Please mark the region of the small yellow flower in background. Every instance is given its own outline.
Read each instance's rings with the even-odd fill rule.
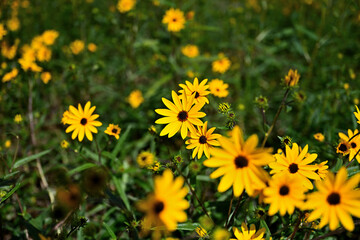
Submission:
[[[319,164],[317,164],[317,168],[318,167],[315,171],[315,173],[317,173],[319,175],[320,179],[324,179],[326,176],[327,175],[329,166],[327,165],[326,165],[328,161],[324,161]]]
[[[357,156],[356,153],[360,150],[360,135],[356,135],[359,134],[359,132],[356,128],[354,132],[350,129],[348,129],[348,136],[341,132],[338,133],[341,142],[346,142],[348,143],[347,146],[349,149],[349,161],[350,161],[354,158],[355,154],[356,156],[356,160],[360,163],[360,156],[358,153]],[[356,136],[354,137],[355,134]]]
[[[18,74],[18,70],[17,68],[13,68],[12,71],[9,72],[4,75],[2,79],[2,82],[7,82],[15,78]]]
[[[250,197],[254,194],[254,190],[265,188],[266,186],[265,182],[263,181],[264,177],[267,173],[262,167],[275,160],[271,154],[272,150],[271,148],[257,148],[258,140],[257,134],[252,135],[244,142],[243,134],[239,126],[235,126],[232,132],[232,138],[220,137],[218,140],[222,148],[214,148],[211,152],[211,158],[203,162],[204,165],[208,167],[217,168],[209,177],[213,179],[223,176],[218,186],[218,192],[224,192],[232,186],[233,188],[234,196],[239,196],[245,189]]]
[[[317,141],[322,142],[326,139],[325,138],[323,134],[321,133],[317,133],[313,135],[313,136]]]
[[[110,124],[109,125],[105,131],[104,131],[106,134],[114,136],[117,139],[119,139],[119,135],[121,131],[121,129],[118,125]]]
[[[1,44],[1,54],[8,59],[10,59],[10,60],[14,58],[16,54],[19,42],[20,42],[20,40],[16,40],[14,45],[10,46],[4,40]]]
[[[102,123],[98,121],[94,121],[100,116],[97,114],[92,114],[95,110],[95,106],[91,107],[91,103],[92,102],[88,101],[83,109],[79,103],[77,109],[73,106],[69,106],[69,113],[68,117],[67,122],[70,126],[66,128],[66,133],[72,132],[72,139],[75,139],[77,136],[80,143],[84,138],[85,135],[89,141],[93,141],[93,137],[92,133],[96,133],[99,131],[94,127],[98,127],[102,125]]]
[[[295,70],[290,69],[287,75],[284,80],[286,86],[291,87],[293,87],[297,85],[299,80],[300,76],[297,71],[298,70],[293,71]]]
[[[223,82],[223,80],[217,79],[213,79],[213,80],[209,82],[209,87],[211,94],[220,98],[222,98],[227,97],[229,93],[227,89],[229,85],[228,84]]]
[[[186,17],[187,21],[188,19],[189,21],[194,19],[195,13],[194,11],[189,11],[190,12],[187,12]]]
[[[155,160],[153,164],[152,165],[147,167],[149,169],[154,171],[155,172],[159,171],[160,169],[161,164],[160,163],[159,161]]]
[[[194,94],[195,95],[194,99],[195,103],[209,103],[209,101],[206,96],[206,95],[210,94],[210,91],[206,90],[209,88],[209,85],[206,85],[206,84],[208,80],[206,79],[205,79],[199,84],[198,78],[195,78],[193,83],[192,83],[188,81],[184,82],[187,84],[179,84],[179,86],[183,89],[178,92],[183,94],[179,96],[181,100],[184,96],[184,92],[187,98]]]
[[[41,46],[36,52],[36,59],[41,62],[46,61],[50,61],[52,54],[52,53],[51,49],[48,48],[44,46]]]
[[[178,32],[184,28],[185,26],[186,21],[184,15],[184,13],[179,9],[169,8],[171,9],[167,10],[162,20],[163,25],[164,24],[167,24],[167,28],[169,32]]]
[[[360,103],[360,102],[358,98],[354,98],[353,101],[354,104],[357,105]]]
[[[20,27],[20,22],[18,18],[16,17],[12,17],[12,18],[8,20],[6,24],[7,24],[7,28],[11,31],[17,31]]]
[[[173,174],[170,169],[166,169],[161,176],[156,176],[154,179],[154,192],[148,196],[146,200],[140,201],[137,205],[139,210],[146,213],[142,224],[145,235],[152,227],[156,227],[153,236],[155,238],[160,238],[160,229],[165,229],[167,231],[172,231],[176,230],[178,222],[185,222],[187,219],[187,215],[185,211],[189,206],[190,204],[185,198],[188,192],[188,188],[184,187],[184,179],[181,177],[174,178]]]
[[[43,41],[45,45],[53,45],[56,39],[58,38],[59,34],[57,31],[53,30],[47,30],[43,32],[42,36],[41,36]]]
[[[356,106],[355,106],[357,111],[355,112],[354,113],[355,116],[357,120],[357,123],[360,124],[360,111],[358,107]]]
[[[220,144],[216,139],[220,138],[222,136],[219,134],[213,134],[213,133],[216,128],[214,127],[208,130],[207,127],[208,122],[206,121],[203,126],[197,126],[197,129],[198,128],[196,132],[190,132],[190,139],[188,139],[185,143],[189,145],[185,147],[188,149],[193,149],[192,157],[193,159],[197,155],[198,159],[200,159],[204,153],[207,158],[210,158],[210,154],[212,149],[215,148],[212,146],[220,146]]]
[[[227,240],[229,239],[231,234],[225,229],[221,228],[217,228],[217,230],[216,228],[212,235],[212,239],[215,240]]]
[[[262,240],[266,238],[263,238],[263,237],[265,233],[265,228],[262,228],[257,231],[255,225],[253,224],[250,225],[250,229],[248,229],[247,224],[243,222],[241,225],[241,233],[238,228],[234,227],[233,228],[234,234],[236,238],[236,239],[231,238],[233,239],[230,240]]]
[[[195,230],[195,231],[198,235],[200,237],[204,237],[208,235],[207,231],[201,226],[199,228],[198,226]]]
[[[69,146],[70,145],[69,142],[65,141],[67,140],[62,140],[60,144],[63,149],[67,149]]]
[[[346,168],[342,167],[335,176],[330,171],[324,181],[318,181],[315,183],[318,191],[311,193],[307,195],[307,201],[302,209],[313,209],[308,219],[309,222],[314,220],[320,218],[319,228],[321,228],[328,223],[331,231],[335,230],[339,226],[339,222],[349,231],[354,231],[354,224],[351,215],[360,218],[360,213],[359,209],[360,203],[360,191],[357,187],[360,181],[360,174],[357,174],[347,180],[348,174]]]
[[[318,180],[320,179],[318,175],[314,172],[318,167],[315,165],[308,165],[317,159],[318,154],[308,154],[308,145],[305,146],[304,149],[299,148],[298,144],[294,142],[291,149],[288,145],[284,146],[286,147],[285,153],[279,154],[274,155],[276,161],[269,164],[269,167],[272,169],[269,174],[277,174],[286,172],[292,174],[290,175],[298,176],[299,181],[301,181],[304,186],[309,189],[313,189],[313,185],[309,179]]]
[[[194,99],[195,95],[191,95],[190,97],[184,97],[180,99],[176,92],[172,90],[172,95],[173,103],[166,99],[162,98],[163,103],[169,108],[167,109],[156,109],[155,112],[161,115],[166,116],[156,120],[156,124],[167,124],[164,128],[160,133],[160,137],[168,134],[169,139],[173,136],[179,131],[181,132],[181,136],[184,140],[188,134],[188,131],[196,131],[193,125],[202,126],[203,122],[199,118],[206,117],[206,114],[198,111],[204,106],[204,103],[198,103],[194,105]]]
[[[124,13],[129,11],[133,9],[135,4],[136,4],[136,0],[119,0],[117,4],[117,9],[118,9],[120,13]]]
[[[4,39],[3,38],[7,33],[7,31],[4,27],[3,23],[0,23],[0,40]]]
[[[353,69],[351,68],[350,67],[349,72],[350,77],[353,81],[356,77],[356,75]]]
[[[93,43],[89,43],[87,47],[90,52],[95,52],[97,49],[97,45]]]
[[[10,140],[6,140],[4,144],[5,149],[6,148],[10,148],[11,146],[11,141]]]
[[[154,154],[150,153],[152,152],[145,151],[143,152],[142,152],[138,155],[136,160],[140,167],[142,168],[152,166],[154,164],[155,158]]]
[[[181,48],[181,50],[182,54],[186,56],[186,57],[193,58],[197,57],[199,54],[199,50],[197,46],[195,45],[187,45]]]
[[[212,71],[216,73],[224,73],[229,69],[231,65],[231,61],[226,57],[223,57],[219,59],[212,62]]]
[[[4,69],[8,68],[7,67],[7,63],[6,62],[2,62],[1,64],[1,68]]]
[[[345,90],[348,90],[350,86],[349,83],[344,83],[343,87],[344,87]]]
[[[14,122],[18,124],[23,121],[21,114],[16,114],[14,118]]]
[[[24,8],[28,8],[30,4],[31,3],[27,0],[23,0],[21,3],[21,7]]]
[[[46,84],[50,81],[52,77],[50,72],[45,72],[41,73],[40,77],[44,84]]]
[[[135,109],[139,107],[144,101],[144,99],[141,91],[139,90],[135,90],[131,92],[127,99],[127,100],[131,106],[131,107]]]
[[[190,78],[194,78],[195,74],[193,71],[189,70],[190,71],[187,71],[186,75]]]
[[[28,59],[20,58],[18,61],[24,71],[26,71],[30,70],[34,72],[41,72],[42,70],[42,68],[35,63],[35,62],[30,59]]]
[[[305,198],[305,194],[304,193],[307,189],[303,185],[302,179],[298,176],[294,175],[285,172],[273,176],[269,183],[269,187],[265,188],[264,193],[265,197],[264,202],[271,205],[268,212],[270,216],[275,215],[279,210],[280,215],[284,216],[287,212],[291,215],[294,211],[295,207],[301,207]]]
[[[73,41],[70,45],[70,50],[71,50],[73,54],[77,55],[83,51],[84,49],[85,44],[84,43],[82,40],[77,40]]]

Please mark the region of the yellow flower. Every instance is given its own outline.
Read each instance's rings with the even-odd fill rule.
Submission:
[[[355,154],[356,156],[356,160],[360,163],[360,156],[358,153],[357,156],[356,153],[360,150],[360,135],[356,135],[359,134],[359,132],[356,128],[354,132],[350,129],[348,129],[348,136],[347,136],[343,133],[339,132],[338,134],[341,140],[341,142],[345,142],[349,143],[346,145],[349,147],[349,161],[350,161],[354,158]],[[351,139],[350,142],[349,141],[349,139]],[[354,137],[355,134],[356,136]]]
[[[193,20],[195,15],[195,12],[193,11],[189,11],[188,13],[187,11],[186,18],[188,20]]]
[[[269,164],[269,167],[272,169],[269,174],[277,174],[287,172],[294,175],[298,176],[304,186],[309,189],[313,189],[313,185],[309,179],[320,180],[319,176],[315,172],[318,166],[314,165],[308,165],[317,159],[317,154],[312,154],[308,155],[308,145],[305,146],[303,150],[299,149],[298,145],[294,142],[291,149],[288,145],[285,146],[286,150],[286,154],[282,153],[283,154],[274,154],[276,161]]]
[[[297,71],[298,70],[293,71],[295,70],[290,69],[287,75],[286,77],[285,75],[285,85],[289,87],[293,87],[297,85],[299,80],[300,76]]]
[[[355,116],[357,120],[357,123],[360,124],[360,111],[358,107],[356,106],[355,106],[357,111],[355,112],[354,113]]]
[[[253,224],[250,225],[250,229],[248,229],[247,224],[243,222],[241,225],[241,233],[238,228],[234,227],[233,228],[234,234],[236,238],[237,239],[232,238],[231,240],[262,240],[266,238],[263,238],[263,237],[265,233],[265,228],[262,228],[257,231],[255,225]]]
[[[201,227],[197,227],[195,230],[199,237],[203,237],[207,236],[207,232],[204,228],[200,226]]]
[[[228,240],[230,237],[230,233],[225,229],[221,228],[217,228],[217,230],[216,228],[212,235],[212,239],[215,240]]]
[[[195,129],[193,125],[202,126],[203,122],[199,118],[205,117],[206,114],[198,111],[204,106],[204,103],[198,103],[193,106],[195,94],[194,94],[189,97],[184,96],[181,100],[174,90],[172,94],[173,103],[166,99],[162,98],[163,103],[170,109],[157,109],[154,111],[161,115],[166,116],[156,120],[156,124],[168,124],[164,128],[160,133],[160,136],[168,135],[169,138],[173,136],[180,130],[182,138],[185,139],[188,133],[188,130],[195,131]]]
[[[223,80],[217,79],[213,79],[213,80],[209,82],[209,88],[212,95],[222,98],[227,97],[229,93],[227,89],[229,85],[228,84],[223,82]]]
[[[59,34],[57,31],[53,30],[46,30],[44,33],[43,31],[42,38],[45,45],[53,45],[56,39],[58,38]]]
[[[76,40],[74,41],[70,44],[70,48],[73,54],[77,55],[83,51],[84,50],[84,46],[85,46],[83,41],[81,40]]]
[[[167,28],[169,32],[178,32],[184,28],[186,21],[184,15],[184,13],[179,9],[169,8],[171,9],[167,10],[162,20],[163,25],[164,24],[167,24]]]
[[[348,90],[350,86],[348,83],[344,83],[343,87],[344,87],[345,90]]]
[[[20,26],[20,22],[18,18],[17,17],[13,17],[7,21],[7,28],[11,31],[16,31],[18,30]]]
[[[207,126],[208,122],[206,121],[203,126],[197,126],[197,129],[198,128],[196,132],[190,132],[190,139],[186,140],[186,144],[188,144],[187,149],[194,149],[193,151],[192,158],[195,158],[196,153],[199,160],[205,152],[206,158],[210,158],[210,153],[213,148],[213,146],[220,146],[219,142],[216,139],[220,138],[222,136],[218,134],[213,134],[213,133],[216,128],[214,127],[208,130],[207,131]]]
[[[317,170],[316,168],[315,173],[317,173],[319,175],[320,179],[324,179],[326,176],[328,172],[328,165],[326,165],[328,161],[324,161],[319,164],[315,164],[317,165]]]
[[[190,58],[194,58],[198,56],[199,54],[199,50],[197,46],[195,45],[187,45],[183,47],[182,46],[181,51],[183,54],[184,55]]]
[[[14,122],[18,124],[23,121],[22,116],[20,114],[16,114],[14,118]]]
[[[66,110],[63,114],[62,120],[61,121],[64,125],[69,124],[69,121],[72,115],[69,110]]]
[[[227,57],[223,57],[220,59],[216,60],[212,62],[212,71],[214,72],[223,73],[227,71],[230,67],[231,66],[231,62]]]
[[[42,68],[35,63],[35,62],[30,59],[20,58],[18,61],[24,71],[26,71],[30,70],[34,72],[41,72],[42,70]]]
[[[141,91],[139,90],[136,90],[132,91],[128,97],[127,101],[128,101],[132,108],[136,109],[137,108],[144,102],[144,99]]]
[[[67,140],[62,140],[60,145],[62,145],[60,146],[64,149],[67,149],[69,146],[69,142],[65,141]]]
[[[188,81],[184,82],[187,84],[179,84],[179,86],[183,89],[178,92],[183,94],[179,96],[181,98],[185,96],[189,97],[194,94],[195,95],[194,99],[195,103],[209,103],[209,101],[206,96],[207,95],[211,92],[206,90],[209,88],[209,85],[206,85],[207,79],[205,79],[199,84],[198,78],[195,78],[193,83],[192,83]],[[185,90],[185,95],[184,93]]]
[[[143,152],[142,152],[138,155],[136,160],[140,167],[142,168],[152,166],[154,164],[155,156],[151,152],[145,151]]]
[[[117,9],[118,9],[120,13],[124,13],[129,11],[132,10],[136,2],[136,0],[119,0],[117,5]]]
[[[319,226],[321,229],[324,225],[329,224],[330,230],[334,230],[339,226],[339,220],[348,231],[354,231],[354,225],[351,214],[360,219],[360,213],[359,209],[360,203],[360,190],[355,188],[358,186],[360,179],[360,174],[356,174],[356,175],[347,180],[347,171],[345,167],[342,167],[335,177],[330,171],[324,181],[318,181],[315,183],[318,190],[319,191],[308,194],[307,201],[304,206],[304,209],[314,209],[308,218],[308,221],[313,221],[319,217],[321,220]]]
[[[41,48],[42,47],[44,47],[43,42],[43,37],[41,35],[37,35],[39,36],[35,36],[32,40],[31,44],[31,48],[34,50],[37,50]]]
[[[104,131],[106,134],[114,136],[117,139],[119,139],[119,135],[121,131],[121,129],[118,125],[110,124],[109,125],[105,131]]]
[[[7,82],[15,78],[18,74],[18,69],[14,68],[13,67],[12,71],[9,71],[11,72],[5,74],[2,79],[2,82]]]
[[[52,77],[50,72],[42,72],[40,77],[44,84],[46,84],[50,81]]]
[[[210,175],[210,178],[216,178],[223,176],[218,186],[218,192],[224,192],[232,186],[233,186],[234,196],[239,196],[245,189],[250,197],[253,195],[255,189],[265,188],[264,175],[267,175],[266,171],[261,168],[273,161],[273,156],[269,153],[273,152],[271,148],[256,148],[258,142],[258,138],[255,134],[251,136],[245,141],[244,141],[242,132],[238,126],[235,126],[232,132],[232,137],[231,139],[224,137],[219,138],[218,140],[222,148],[214,148],[211,152],[212,157],[204,162],[203,164],[208,167],[220,167]]]
[[[97,45],[93,43],[89,43],[88,46],[87,45],[89,51],[91,52],[95,52],[97,49]]]
[[[160,162],[159,163],[156,159],[152,165],[147,167],[149,169],[154,171],[155,172],[159,171],[161,165]]]
[[[347,141],[341,140],[337,147],[337,151],[335,152],[343,154],[343,156],[348,155],[350,151],[351,146],[350,145]]]
[[[41,46],[38,50],[37,48],[36,55],[36,59],[41,62],[45,61],[49,61],[51,59],[52,53],[51,49],[48,48],[44,46]]]
[[[265,188],[264,193],[265,197],[263,202],[270,204],[269,212],[268,212],[270,216],[276,214],[279,210],[282,217],[287,212],[291,215],[294,211],[295,207],[299,207],[302,206],[305,196],[304,191],[305,193],[306,189],[303,185],[303,181],[299,176],[283,172],[284,173],[274,175],[269,183],[269,187]]]
[[[318,141],[321,142],[323,142],[325,138],[323,134],[321,133],[317,133],[312,136]]]
[[[18,39],[13,46],[8,46],[8,45],[4,40],[1,44],[1,54],[8,59],[10,59],[10,60],[14,58],[16,54],[19,42]]]
[[[4,27],[3,23],[0,23],[0,40],[4,39],[3,38],[7,33],[7,32]]]
[[[160,229],[164,228],[169,231],[173,231],[176,230],[178,222],[184,222],[188,219],[185,211],[189,206],[188,202],[185,198],[188,192],[188,188],[184,187],[183,188],[184,180],[181,176],[174,179],[173,173],[169,169],[165,169],[162,176],[156,176],[154,180],[154,192],[147,197],[147,199],[138,203],[138,207],[140,211],[145,212],[146,215],[143,221],[143,229],[147,232],[153,227],[155,227],[155,236],[160,239]]]
[[[93,137],[92,133],[96,133],[99,131],[94,127],[98,127],[102,125],[102,123],[98,121],[94,121],[100,116],[97,114],[92,114],[95,110],[95,106],[91,107],[91,103],[92,102],[88,101],[83,109],[79,103],[78,105],[78,109],[77,109],[73,106],[69,106],[70,113],[69,120],[68,118],[68,123],[70,126],[66,129],[66,133],[73,132],[72,135],[72,139],[75,139],[77,136],[80,143],[83,139],[85,135],[89,141],[93,141]]]
[[[11,146],[11,141],[10,140],[6,140],[4,144],[5,148],[10,148]]]

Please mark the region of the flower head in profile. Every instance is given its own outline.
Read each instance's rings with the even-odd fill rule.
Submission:
[[[179,96],[181,98],[185,96],[189,97],[194,94],[195,95],[194,98],[195,103],[209,103],[209,101],[206,96],[211,92],[207,90],[209,87],[209,85],[206,85],[207,81],[207,79],[205,79],[199,83],[198,78],[195,78],[193,83],[192,83],[188,81],[184,82],[187,84],[179,84],[179,86],[183,89],[178,91],[183,94]]]
[[[308,154],[308,144],[301,150],[297,144],[294,142],[291,149],[288,145],[285,146],[286,148],[285,154],[275,154],[276,161],[269,164],[271,169],[270,174],[276,174],[280,173],[287,172],[291,174],[299,176],[301,181],[305,187],[309,189],[313,189],[313,185],[309,179],[320,180],[319,176],[315,172],[317,165],[308,165],[311,163],[317,158],[317,154]]]
[[[167,10],[162,20],[163,25],[164,24],[167,24],[167,28],[169,32],[178,32],[184,28],[186,20],[185,19],[184,14],[180,9],[176,9],[172,8],[168,10]]]
[[[223,80],[217,79],[213,79],[213,80],[209,82],[209,87],[211,94],[220,98],[222,98],[227,97],[229,93],[228,90],[227,91],[229,85],[228,84],[223,82]]]
[[[298,70],[293,71],[295,70],[290,69],[288,73],[285,77],[284,81],[285,85],[289,87],[293,87],[297,85],[299,80],[300,76],[297,71]]]
[[[354,114],[357,120],[357,123],[360,124],[360,111],[358,107],[359,106],[355,106],[356,108],[356,112],[354,112]]]
[[[75,55],[77,55],[83,51],[85,46],[84,42],[81,40],[77,40],[73,41],[70,45],[70,48],[71,52]]]
[[[220,146],[219,142],[216,139],[220,138],[222,136],[219,134],[215,134],[213,133],[216,128],[215,127],[211,128],[208,130],[207,128],[208,122],[206,121],[203,126],[197,126],[197,131],[195,132],[190,132],[190,139],[186,140],[186,144],[188,144],[187,149],[193,149],[192,159],[193,157],[194,159],[197,154],[198,159],[200,159],[204,153],[207,158],[210,158],[210,153],[213,148],[213,146]]]
[[[141,168],[148,167],[152,166],[154,164],[155,158],[154,154],[151,154],[153,153],[147,151],[143,151],[138,155],[136,160],[139,165]]]
[[[50,72],[45,72],[41,73],[40,77],[44,84],[46,84],[50,81],[52,77]]]
[[[4,27],[3,23],[0,23],[0,40],[4,39],[3,38],[7,33],[7,31]]]
[[[163,103],[169,108],[167,109],[156,109],[155,111],[159,114],[165,116],[155,121],[155,123],[160,124],[167,124],[164,128],[160,133],[160,136],[168,135],[169,138],[175,135],[179,130],[183,139],[185,139],[188,134],[188,130],[192,131],[196,131],[193,125],[202,126],[203,122],[199,118],[206,117],[206,114],[198,111],[203,107],[204,103],[198,103],[194,105],[195,93],[189,97],[185,97],[179,98],[175,91],[172,91],[172,95],[173,103],[165,98],[162,98]]]
[[[131,107],[135,109],[139,107],[144,101],[144,99],[141,91],[139,90],[135,90],[131,92],[127,99],[127,100],[131,106]]]
[[[330,230],[334,230],[339,226],[339,220],[348,231],[354,231],[354,224],[351,215],[360,218],[360,213],[359,209],[360,203],[360,190],[356,188],[360,181],[360,174],[355,175],[349,179],[346,178],[348,174],[346,168],[342,167],[336,175],[336,176],[330,171],[324,181],[318,181],[315,183],[318,191],[308,194],[307,201],[304,206],[304,209],[313,209],[307,221],[313,221],[320,218],[319,228],[321,228],[327,224],[329,224]]]
[[[109,125],[105,131],[104,132],[109,135],[112,136],[113,136],[117,139],[119,139],[119,135],[121,131],[121,129],[118,125],[110,124]]]
[[[119,0],[117,4],[117,9],[118,9],[120,13],[125,13],[133,9],[136,3],[136,0]]]
[[[23,121],[21,114],[16,114],[14,118],[14,122],[18,124]]]
[[[45,45],[53,45],[56,39],[58,38],[59,34],[57,31],[53,30],[47,30],[42,34],[42,38]]]
[[[203,164],[208,167],[219,167],[209,176],[212,178],[216,178],[223,176],[218,186],[218,191],[223,192],[233,186],[234,195],[239,196],[245,189],[250,196],[254,195],[254,190],[265,188],[266,186],[263,175],[268,174],[262,167],[273,161],[273,156],[269,153],[273,152],[271,148],[257,148],[258,141],[258,137],[255,135],[250,136],[246,141],[244,141],[242,132],[238,126],[235,126],[232,132],[231,139],[224,137],[220,137],[218,140],[222,148],[214,148],[211,152],[211,158],[203,162]]]
[[[321,133],[317,133],[313,135],[313,136],[317,141],[322,142],[326,139],[325,138],[323,134]]]
[[[102,126],[102,123],[95,120],[100,116],[97,114],[92,114],[95,110],[95,106],[91,107],[91,103],[92,102],[88,101],[83,109],[79,103],[77,110],[74,106],[70,106],[69,109],[68,119],[66,119],[66,123],[70,125],[66,130],[66,133],[72,132],[72,139],[75,139],[77,136],[80,143],[84,138],[85,135],[89,141],[93,141],[93,137],[92,133],[97,133],[98,131],[96,127]]]
[[[268,187],[264,191],[265,199],[264,197],[264,202],[270,204],[269,215],[274,215],[279,211],[282,216],[287,212],[291,215],[294,211],[295,207],[299,207],[302,206],[305,196],[304,192],[307,190],[303,185],[302,180],[299,176],[293,175],[285,172],[283,173],[274,175],[270,181]]]
[[[229,240],[262,240],[266,238],[263,238],[263,237],[265,233],[265,228],[262,228],[257,231],[255,225],[253,224],[250,225],[250,229],[248,229],[247,224],[243,222],[241,225],[241,231],[239,231],[239,229],[235,227],[233,227],[234,234],[236,238],[236,239],[233,238]]]
[[[154,192],[151,194],[144,200],[138,203],[138,209],[146,214],[143,220],[143,229],[146,233],[153,227],[155,227],[154,237],[160,238],[160,231],[163,227],[168,231],[172,231],[176,230],[178,222],[184,222],[188,219],[185,211],[189,206],[189,202],[185,198],[188,192],[188,188],[184,187],[184,179],[181,177],[174,178],[173,174],[170,169],[166,169],[161,176],[156,176],[154,180]]]
[[[325,179],[326,175],[327,175],[329,166],[327,164],[328,161],[324,161],[318,164],[316,164],[317,168],[315,171],[319,176],[321,180],[324,179]]]
[[[342,143],[346,142],[347,144],[349,155],[349,161],[351,161],[354,157],[356,154],[356,159],[360,164],[360,155],[356,153],[360,150],[360,137],[359,132],[356,128],[354,132],[350,129],[348,129],[348,135],[344,134],[345,133],[339,132],[338,134],[340,138]],[[340,151],[340,146],[339,149]]]
[[[197,57],[199,54],[199,50],[197,46],[196,45],[192,45],[191,44],[187,45],[181,48],[181,50],[182,54],[186,56],[186,57],[193,58]]]
[[[198,236],[202,238],[203,237],[209,236],[208,235],[208,234],[206,230],[201,226],[200,226],[196,228],[195,231],[198,235]]]
[[[230,68],[231,64],[231,62],[227,57],[223,56],[221,58],[212,62],[212,71],[216,73],[224,73]]]

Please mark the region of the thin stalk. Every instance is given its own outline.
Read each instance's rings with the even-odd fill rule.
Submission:
[[[266,134],[261,146],[264,147],[266,142],[274,127],[280,114],[282,110],[285,105],[285,103],[289,93],[290,93],[290,88],[287,88],[287,89],[285,93],[281,103],[275,116],[272,124]]]
[[[340,234],[346,231],[347,230],[343,227],[341,227],[337,229],[328,233],[312,239],[313,240],[319,240],[327,238],[327,237]],[[353,224],[356,226],[360,225],[360,221],[358,221]]]
[[[98,154],[99,162],[101,165],[101,149],[99,147],[98,143],[96,139],[96,137],[94,137],[94,139],[96,146]]]
[[[16,160],[19,147],[19,136],[16,136],[17,141],[16,146],[16,147],[13,159],[10,170],[9,171],[11,174],[13,166]]]
[[[14,194],[19,206],[21,213],[23,216],[24,217],[23,213],[24,214],[23,208],[21,202],[17,193]],[[30,240],[29,233],[28,234],[28,230],[26,227],[24,231],[25,231],[25,233],[26,239]]]
[[[299,225],[300,227],[301,220],[303,217],[305,213],[303,212],[301,212],[299,216],[294,229],[292,233],[289,238],[291,240],[293,240],[297,231],[299,230]]]
[[[228,221],[228,225],[231,224],[231,223],[237,212],[240,206],[241,201],[244,191],[239,197],[237,204],[233,213],[230,218],[229,223]]]
[[[355,160],[360,151],[360,149],[359,149],[352,159],[346,164],[345,165],[346,168]]]
[[[228,225],[231,212],[233,200],[234,199],[234,195],[232,191],[232,196],[229,206],[228,214],[227,219],[225,224],[225,228],[228,228]]]
[[[196,194],[196,193],[188,181],[188,180],[182,173],[176,164],[174,164],[178,173],[182,176],[185,180],[186,185],[188,186],[190,190],[193,195],[197,200],[203,211],[206,216],[214,223],[214,222],[207,212],[207,211],[203,204],[200,200]]]

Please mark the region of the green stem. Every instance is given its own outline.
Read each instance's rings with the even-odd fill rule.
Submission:
[[[244,191],[239,197],[237,204],[233,213],[230,218],[230,220],[229,220],[227,225],[232,224],[231,223],[237,212],[240,206],[241,201]],[[229,226],[226,226],[226,227],[227,228]]]
[[[99,147],[98,143],[96,139],[96,137],[94,137],[94,142],[95,142],[98,154],[99,163],[101,164],[101,149]]]
[[[233,201],[234,197],[234,195],[232,191],[232,196],[229,206],[228,214],[227,219],[225,225],[226,230],[228,228],[228,224],[230,219],[229,220],[230,217],[232,206]]]
[[[299,215],[299,216],[294,229],[292,233],[289,238],[291,240],[293,240],[297,231],[299,230],[299,225],[300,227],[301,220],[303,217],[305,213],[303,212],[302,211]]]

